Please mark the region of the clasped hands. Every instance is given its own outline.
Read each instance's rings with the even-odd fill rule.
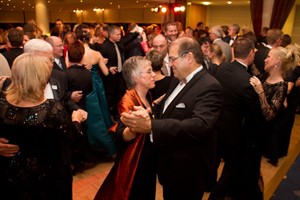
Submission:
[[[143,107],[139,106],[134,106],[134,109],[128,112],[123,112],[121,115],[121,120],[124,124],[126,126],[133,132],[136,133],[150,133],[151,131],[151,121],[150,114],[149,116],[150,110],[148,109],[144,109]]]

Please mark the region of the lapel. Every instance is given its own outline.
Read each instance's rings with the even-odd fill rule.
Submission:
[[[60,101],[59,88],[59,82],[54,79],[50,77],[49,82],[51,87],[51,91],[52,89],[54,99]]]
[[[233,65],[243,70],[247,71],[247,68],[243,65],[237,61],[235,59],[232,63]]]
[[[171,113],[178,103],[182,103],[180,101],[185,94],[189,91],[191,87],[193,87],[196,83],[203,75],[207,73],[207,71],[203,68],[200,72],[196,73],[193,77],[178,94],[172,101],[166,109],[164,113],[162,114],[163,109],[164,107],[164,103],[160,111],[160,117],[165,118],[170,117]],[[179,83],[178,79],[173,79],[173,80],[170,85],[170,88],[166,94],[166,97],[164,98],[164,102],[166,100],[177,86]]]
[[[60,57],[60,61],[64,72],[66,69],[67,69],[65,61],[63,57]]]
[[[65,71],[67,69],[66,64],[63,58],[62,57],[60,58],[59,59],[63,69],[62,70],[54,60],[53,64],[53,68],[55,68],[57,70],[61,71]]]
[[[53,69],[57,70],[62,71],[62,70],[54,60],[53,65]]]

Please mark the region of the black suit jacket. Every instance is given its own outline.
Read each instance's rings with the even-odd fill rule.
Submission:
[[[222,113],[221,113],[218,131],[218,139],[220,143],[227,144],[259,145],[260,137],[260,129],[262,126],[263,118],[261,110],[258,96],[249,82],[251,75],[247,71],[246,67],[236,61],[231,62],[233,63],[221,63],[216,73],[216,77],[221,84],[223,88],[224,92],[224,99]]]
[[[61,82],[56,79],[52,77],[50,77],[49,82],[50,83],[53,94],[55,100],[58,101],[64,102],[65,100],[65,95],[66,89],[65,85],[61,84]]]
[[[18,48],[18,47],[16,48],[12,48],[8,51],[2,53],[2,54],[6,59],[11,69],[14,60],[16,60],[14,59],[23,53],[23,48]]]
[[[108,58],[108,61],[106,65],[109,68],[113,66],[118,66],[118,62],[117,55],[115,48],[114,43],[113,43],[108,39],[103,43],[101,51],[101,53],[104,58]],[[122,61],[122,63],[124,62],[123,49],[119,43],[117,43],[120,53]]]
[[[60,68],[56,63],[57,62],[53,62],[53,67],[50,78],[50,81],[49,81],[51,85],[53,84],[56,86],[52,86],[52,90],[54,95],[54,99],[57,100],[61,101],[61,102],[69,112],[71,112],[80,108],[76,103],[71,100],[71,91],[68,90],[68,85],[67,76],[65,71],[67,68],[65,62],[63,58],[60,58],[61,63],[63,67],[63,69]]]
[[[83,95],[80,101],[76,103],[81,108],[85,110],[86,110],[86,97],[93,89],[92,76],[91,71],[87,69],[83,66],[77,65],[71,65],[66,71],[67,78],[68,84],[68,90],[72,92],[73,91],[81,90]]]
[[[62,65],[62,70],[54,60],[53,64],[53,68],[54,70],[65,71],[67,69],[65,61],[63,57],[60,57],[59,59]]]
[[[158,151],[158,172],[159,180],[162,185],[170,185],[180,183],[189,184],[196,184],[199,189],[206,190],[211,179],[214,167],[216,151],[216,134],[215,130],[221,109],[222,101],[222,88],[218,81],[205,70],[203,69],[197,73],[193,77],[172,101],[163,114],[163,104],[160,110],[158,119],[152,119],[153,142]],[[178,79],[174,79],[171,83],[165,99],[169,96],[179,83]]]
[[[231,36],[227,35],[221,39],[223,40],[223,41],[227,43],[229,43],[231,38],[229,37]]]

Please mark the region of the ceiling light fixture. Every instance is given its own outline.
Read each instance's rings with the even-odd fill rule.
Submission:
[[[97,8],[97,7],[93,9],[93,11],[98,12],[104,11],[104,9],[102,8]]]
[[[210,2],[202,2],[203,5],[210,5],[212,3]]]
[[[83,11],[84,10],[75,9],[77,10],[73,10],[73,12],[78,13],[82,13]]]

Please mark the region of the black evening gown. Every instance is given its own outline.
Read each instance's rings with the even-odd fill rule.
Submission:
[[[8,103],[5,98],[0,97],[0,137],[4,137],[8,139],[10,143],[19,145],[20,151],[12,157],[4,157],[0,156],[0,177],[1,199],[44,200],[72,200],[72,178],[70,160],[70,151],[69,146],[72,140],[79,136],[82,133],[80,124],[77,122],[71,122],[71,118],[60,103],[53,100],[47,100],[42,104],[32,107],[17,107]]]

